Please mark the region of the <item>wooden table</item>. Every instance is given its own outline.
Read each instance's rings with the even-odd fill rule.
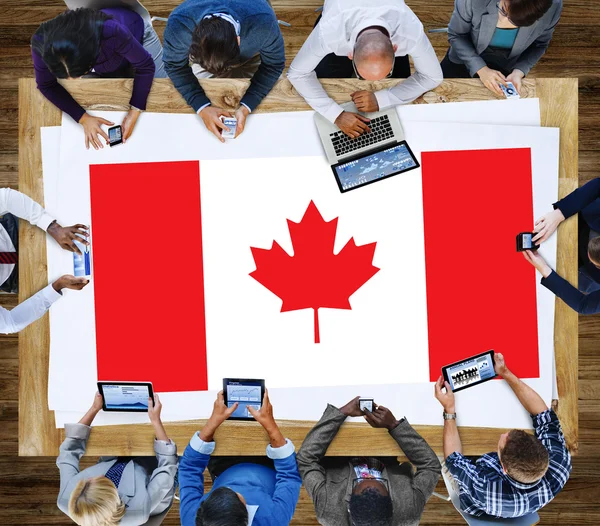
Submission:
[[[47,404],[49,349],[49,324],[47,315],[19,335],[19,454],[25,456],[56,455],[65,431],[55,428],[54,417]],[[578,187],[578,79],[526,79],[523,96],[540,98],[542,126],[560,128],[559,196],[563,197]],[[61,113],[38,92],[34,79],[19,79],[19,190],[43,204],[43,188],[40,127],[60,125]],[[572,454],[578,451],[578,315],[557,299],[555,323],[555,348],[559,398],[557,409]],[[150,425],[95,427],[86,451],[91,455],[152,455],[153,431]],[[21,221],[20,231],[19,300],[23,301],[47,284],[45,234],[39,229]],[[398,455],[398,446],[385,431],[373,429],[365,424],[347,423],[328,449],[328,455]],[[67,82],[65,86],[84,107],[92,109],[127,110],[132,80],[87,79]],[[217,455],[264,455],[266,435],[258,423],[226,423],[216,433]],[[456,80],[446,81],[434,91],[419,98],[415,103],[435,103],[494,99],[493,95],[477,80]],[[572,283],[577,284],[577,217],[562,224],[558,232],[558,273]],[[192,111],[167,79],[155,80],[148,102],[148,112],[184,113]],[[255,112],[278,112],[310,109],[286,80],[281,80]],[[221,107],[235,109],[249,81],[222,79],[201,82],[211,100]],[[496,450],[500,429],[460,428],[464,453],[474,455]],[[338,102],[348,101],[350,93],[359,89],[379,89],[392,85],[395,81],[368,82],[349,79],[330,79],[322,81],[328,93]],[[166,423],[170,437],[178,443],[181,451],[193,433],[202,426],[203,421]],[[280,422],[283,433],[299,446],[314,423],[297,421]],[[437,452],[442,455],[442,426],[415,426]]]

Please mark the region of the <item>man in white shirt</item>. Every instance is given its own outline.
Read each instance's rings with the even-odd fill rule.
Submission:
[[[72,252],[81,253],[73,241],[76,239],[83,244],[88,245],[87,236],[87,228],[80,224],[68,227],[62,227],[37,203],[24,194],[8,188],[2,188],[0,192],[0,215],[11,214],[17,217],[24,219],[48,232],[63,248]],[[65,288],[80,290],[89,282],[84,278],[76,278],[68,275],[62,277],[10,311],[0,307],[0,333],[6,334],[18,332],[41,317],[55,301],[61,297],[61,290]],[[17,260],[17,254],[14,243],[4,226],[0,222],[0,286],[13,274]]]
[[[435,53],[425,33],[421,22],[403,0],[325,0],[322,16],[290,66],[288,78],[296,89],[306,100],[310,106],[336,125],[349,136],[356,137],[369,130],[368,120],[358,114],[347,112],[327,95],[317,78],[333,76],[327,70],[340,77],[351,77],[353,72],[361,79],[373,81],[391,77],[404,79],[410,73],[408,54],[412,57],[416,72],[402,83],[391,88],[372,92],[362,90],[352,94],[352,98],[359,111],[368,112],[377,111],[390,106],[409,103],[424,93],[437,87],[443,80],[442,71]]]

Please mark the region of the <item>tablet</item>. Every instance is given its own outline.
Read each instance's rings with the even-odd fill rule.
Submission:
[[[367,152],[362,152],[353,158],[345,160],[332,166],[333,172],[340,190],[343,193],[419,167],[420,166],[405,140],[391,145],[387,143],[384,147]]]
[[[131,412],[148,412],[148,398],[153,396],[153,390],[152,383],[148,382],[115,382],[103,381],[98,383],[98,389],[103,398],[103,410],[108,412],[112,411]]]
[[[235,412],[231,415],[230,419],[239,420],[254,420],[247,407],[251,406],[257,410],[261,408],[263,399],[265,392],[265,381],[260,379],[242,379],[224,378],[223,384],[224,401],[227,407],[231,407],[237,402],[239,405]]]
[[[456,392],[482,383],[497,377],[494,367],[494,351],[490,350],[483,353],[450,365],[442,367],[442,373],[445,381],[449,383],[453,392]]]

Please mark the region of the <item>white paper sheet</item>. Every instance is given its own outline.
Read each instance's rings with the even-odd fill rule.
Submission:
[[[86,195],[87,165],[91,162],[129,162],[216,158],[220,145],[211,136],[209,150],[201,139],[192,144],[185,138],[197,132],[198,124],[194,115],[145,115],[145,121],[140,120],[135,136],[152,137],[152,130],[163,132],[159,143],[150,140],[150,145],[132,141],[126,145],[98,152],[86,152],[77,146],[82,137],[78,126],[67,119],[63,121],[61,157],[61,185],[65,182],[61,212],[74,214],[66,222],[89,222],[89,200],[73,199],[68,190],[76,186],[78,195]],[[317,420],[320,416],[326,401],[340,404],[357,395],[373,396],[393,407],[397,403],[397,412],[404,410],[411,423],[439,423],[439,405],[431,398],[432,384],[364,386],[359,394],[356,387],[271,389],[271,394],[280,418]],[[57,376],[51,373],[50,404],[61,411],[56,417],[60,426],[62,410],[84,411],[92,400],[87,391],[95,390],[95,359],[76,354],[79,346],[73,345],[71,350],[63,346],[67,333],[53,333],[51,342],[61,341],[60,352],[65,358]],[[491,382],[483,386],[456,394],[464,408],[462,425],[530,427],[530,421],[518,405],[510,402],[511,396],[503,382]],[[294,130],[297,155],[319,154],[321,147],[313,130],[312,112],[302,113],[259,115],[252,117],[258,121],[263,117],[270,122],[256,124],[273,130],[284,125]],[[203,393],[162,393],[165,420],[208,417],[215,392]],[[407,105],[400,112],[412,150],[430,137],[443,143],[435,147],[419,146],[428,149],[458,149],[447,137],[455,138],[457,130],[438,125],[410,123],[411,119],[419,119],[419,114]],[[476,129],[477,136],[492,140],[497,147],[521,147],[529,145],[527,139],[545,131],[505,129],[499,135],[497,126],[486,130]],[[258,144],[228,144],[223,146],[229,158],[255,157],[257,153],[269,157],[280,156],[278,134]],[[535,123],[536,111],[531,101],[523,100],[527,104],[506,104],[498,117],[501,122],[510,114],[513,122],[520,125]],[[549,208],[557,193],[556,162],[553,175],[551,166],[545,183],[555,195],[549,199],[535,187],[536,217]],[[507,400],[505,415],[492,414],[485,409],[490,400],[499,396]],[[123,415],[103,415],[103,423],[122,423]],[[453,120],[460,118],[460,107],[451,112],[444,112],[444,117]],[[471,112],[493,120],[496,113],[487,111]],[[89,328],[77,336],[88,340],[94,334]],[[558,144],[554,150],[544,157],[550,160],[558,155]],[[103,116],[118,121],[114,113],[102,112]],[[414,407],[407,407],[406,400],[420,400]],[[468,139],[474,133],[472,128],[467,136],[468,148],[476,147]],[[543,302],[544,289],[538,292],[539,304]],[[419,105],[426,109],[424,120],[431,110],[425,105]],[[73,305],[68,310],[72,312],[82,312]],[[410,108],[410,115],[403,118],[405,108]],[[94,299],[81,296],[81,301],[89,302]],[[551,263],[553,254],[545,254]],[[72,315],[67,325],[73,326]],[[544,134],[544,141],[553,139]]]

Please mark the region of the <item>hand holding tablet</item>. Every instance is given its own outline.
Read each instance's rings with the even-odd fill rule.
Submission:
[[[148,412],[149,404],[149,400],[154,398],[152,382],[113,382],[101,381],[97,383],[99,392],[102,396],[103,400],[103,410],[107,412]]]
[[[494,355],[494,350],[490,350],[483,353],[449,365],[442,368],[443,379],[448,383],[452,391],[454,392],[471,387],[495,378],[497,375],[495,368]]]

